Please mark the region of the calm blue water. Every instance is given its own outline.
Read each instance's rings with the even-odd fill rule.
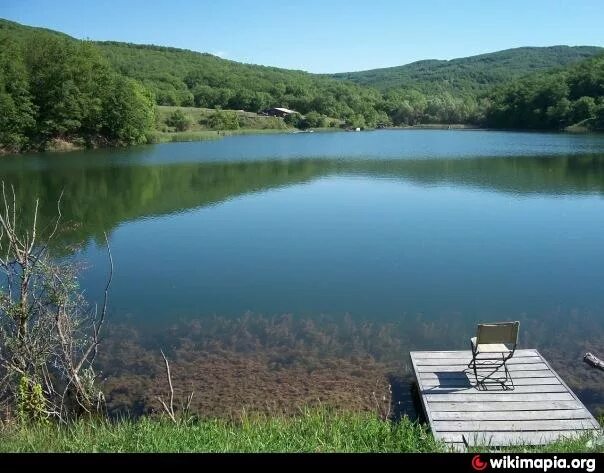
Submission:
[[[437,335],[439,349],[465,348],[467,335],[479,321],[521,319],[521,344],[546,350],[563,367],[581,366],[580,354],[604,345],[604,136],[440,130],[240,136],[217,141],[171,144],[128,149],[7,158],[0,161],[1,178],[16,185],[21,200],[40,196],[45,217],[53,215],[56,199],[63,188],[63,217],[73,225],[61,235],[62,252],[87,265],[81,280],[91,299],[97,298],[106,276],[107,264],[102,233],[107,230],[116,266],[111,292],[111,321],[145,329],[167,327],[179,321],[209,317],[238,317],[247,312],[270,315],[289,313],[302,317],[350,315],[354,320],[380,322],[408,320],[409,331],[417,324],[448,320],[457,328]],[[429,337],[409,342],[409,350],[430,347]],[[589,390],[602,391],[603,385],[590,374]]]

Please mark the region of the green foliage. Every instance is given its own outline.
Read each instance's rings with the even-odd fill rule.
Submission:
[[[556,129],[586,121],[593,122],[592,128],[602,127],[602,102],[604,98],[604,56],[599,56],[576,65],[564,70],[534,75],[495,90],[489,97],[490,104],[486,113],[486,123],[491,126],[509,128]]]
[[[29,422],[48,423],[49,421],[46,411],[46,400],[44,396],[41,384],[25,376],[21,376],[18,387],[17,406],[18,419],[23,423]]]
[[[304,116],[298,113],[290,114],[284,118],[284,122],[289,125],[295,127],[299,129],[305,130],[311,128],[322,128],[328,126],[328,121],[327,117],[315,111],[311,111]]]
[[[240,419],[231,421],[212,419],[173,423],[164,419],[144,418],[137,421],[122,421],[115,423],[104,421],[79,421],[66,427],[32,426],[28,429],[17,429],[0,432],[0,452],[23,452],[30,451],[43,452],[207,452],[422,452],[443,451],[445,447],[436,442],[425,426],[411,421],[407,418],[395,423],[381,420],[369,413],[339,412],[326,408],[303,411],[295,417],[257,415],[243,413]]]
[[[311,111],[305,117],[308,127],[313,128],[320,128],[326,126],[326,117],[322,115],[317,112]]]
[[[294,109],[303,114],[313,111],[326,116],[341,117],[354,113],[370,113],[382,104],[381,94],[375,90],[305,72],[236,63],[213,56],[180,49],[111,42],[97,43],[117,70],[142,82],[153,90],[159,105],[189,106],[192,98],[195,107],[220,108],[255,112],[273,106],[283,106]]]
[[[283,121],[290,126],[300,129],[307,129],[311,126],[309,124],[301,114],[297,113],[293,113],[285,116]]]
[[[207,109],[195,107],[186,107],[156,106],[156,124],[158,132],[167,133],[174,133],[167,123],[177,110],[184,115],[189,122],[188,132],[194,133],[201,132],[206,133],[212,129],[208,123],[209,119],[216,111],[215,109]],[[239,126],[239,130],[286,130],[289,128],[282,118],[261,115],[251,112],[233,110],[231,111],[224,111],[235,115]],[[186,132],[177,132],[178,136],[183,136]],[[212,132],[209,134],[216,134]]]
[[[288,119],[288,123],[299,128],[320,127],[343,121],[350,127],[372,127],[385,124],[401,125],[470,123],[509,128],[560,128],[586,120],[591,127],[602,127],[602,98],[604,88],[601,71],[590,61],[580,61],[597,55],[603,49],[595,47],[577,47],[521,48],[448,61],[422,61],[399,67],[329,76],[233,62],[210,55],[181,49],[112,42],[81,42],[60,33],[0,20],[0,71],[0,150],[12,152],[32,148],[49,148],[55,142],[133,144],[145,142],[153,127],[153,105],[230,109],[239,114],[236,118],[224,111],[202,121],[196,119],[190,123],[178,113],[167,125],[181,132],[203,128],[234,130],[240,127],[281,128],[284,122],[258,122],[241,111],[257,112],[268,107],[285,106],[300,113]],[[533,71],[542,71],[541,75],[518,80]],[[569,71],[543,72],[570,65]]]
[[[205,122],[209,128],[217,130],[235,130],[239,129],[239,124],[238,117],[236,113],[232,111],[227,111],[217,110],[209,116]]]
[[[0,22],[0,42],[2,46],[0,53],[0,149],[13,152],[34,148],[44,148],[55,140],[93,144],[108,142],[116,144],[131,144],[144,142],[146,133],[152,128],[154,100],[141,84],[117,74],[99,49],[90,42],[75,40],[42,30],[30,29],[13,36],[14,29],[5,29],[5,22]]]
[[[104,109],[105,115],[102,131],[110,140],[123,145],[145,143],[147,134],[153,127],[155,119],[153,97],[149,90],[136,81],[119,76],[114,76],[114,93],[107,96]]]
[[[67,426],[33,425],[18,429],[10,427],[0,431],[0,452],[224,452],[248,452],[252,453],[271,452],[349,452],[413,452],[417,453],[446,452],[446,446],[435,441],[425,425],[410,421],[406,417],[397,422],[384,421],[369,413],[341,412],[323,408],[303,411],[298,415],[292,417],[243,414],[240,419],[231,421],[212,419],[173,423],[166,420],[146,417],[136,421],[81,420]],[[535,447],[514,446],[503,450],[513,452],[576,452],[596,453],[600,447],[588,435],[575,439],[563,440],[550,445]],[[486,448],[475,449],[482,452]]]
[[[28,79],[20,47],[9,38],[0,39],[0,148],[4,147],[9,151],[18,151],[28,145],[28,137],[35,124],[35,115],[36,109],[33,104],[28,88]]]
[[[166,120],[166,124],[174,128],[180,132],[185,131],[189,129],[191,125],[191,119],[181,110],[177,108]]]
[[[355,115],[350,117],[345,121],[345,125],[348,127],[353,128],[364,128],[366,124],[363,116],[361,115]]]
[[[602,53],[603,49],[599,47],[581,46],[577,47],[559,46],[550,47],[526,47],[511,49],[469,57],[449,60],[424,60],[401,66],[364,71],[333,74],[332,77],[342,80],[349,80],[361,85],[374,87],[382,91],[399,90],[416,90],[429,96],[449,93],[455,96],[475,96],[486,91],[493,86],[516,80],[528,74],[569,65]]]

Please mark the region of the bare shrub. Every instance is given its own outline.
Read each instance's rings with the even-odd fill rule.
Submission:
[[[101,407],[102,393],[95,388],[95,375],[93,366],[100,342],[100,335],[107,311],[107,299],[113,271],[113,263],[106,234],[110,271],[101,308],[89,307],[78,285],[77,271],[71,262],[51,257],[48,246],[57,233],[61,221],[60,198],[57,204],[57,215],[53,222],[42,229],[38,229],[38,200],[32,217],[21,215],[16,200],[14,189],[7,190],[3,182],[0,209],[0,399],[5,405],[5,412],[16,414],[23,420],[45,421],[53,417],[63,421],[85,413],[90,414]]]

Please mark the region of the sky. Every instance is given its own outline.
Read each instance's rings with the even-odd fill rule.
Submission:
[[[211,53],[232,60],[322,73],[352,71],[400,65],[423,59],[449,59],[522,46],[581,45],[604,46],[604,0],[598,0],[447,0],[363,0],[86,0],[0,0],[0,17],[25,24],[58,30],[80,39],[123,41],[176,47]]]

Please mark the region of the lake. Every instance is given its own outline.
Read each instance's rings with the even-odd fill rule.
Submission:
[[[604,355],[604,136],[457,130],[381,130],[357,133],[311,133],[235,136],[213,141],[3,158],[0,162],[0,178],[15,186],[19,200],[27,211],[39,196],[44,220],[55,216],[57,198],[63,190],[62,211],[65,227],[52,249],[82,266],[81,285],[91,301],[99,301],[108,268],[103,232],[108,232],[115,265],[101,375],[112,407],[136,413],[152,410],[154,395],[165,388],[159,348],[163,348],[173,360],[179,395],[195,389],[197,408],[203,413],[220,415],[243,408],[287,411],[296,406],[318,402],[374,410],[377,397],[391,395],[400,413],[411,413],[409,349],[465,349],[478,321],[520,320],[520,347],[539,348],[593,412],[604,408],[604,376],[581,361],[586,350]]]

